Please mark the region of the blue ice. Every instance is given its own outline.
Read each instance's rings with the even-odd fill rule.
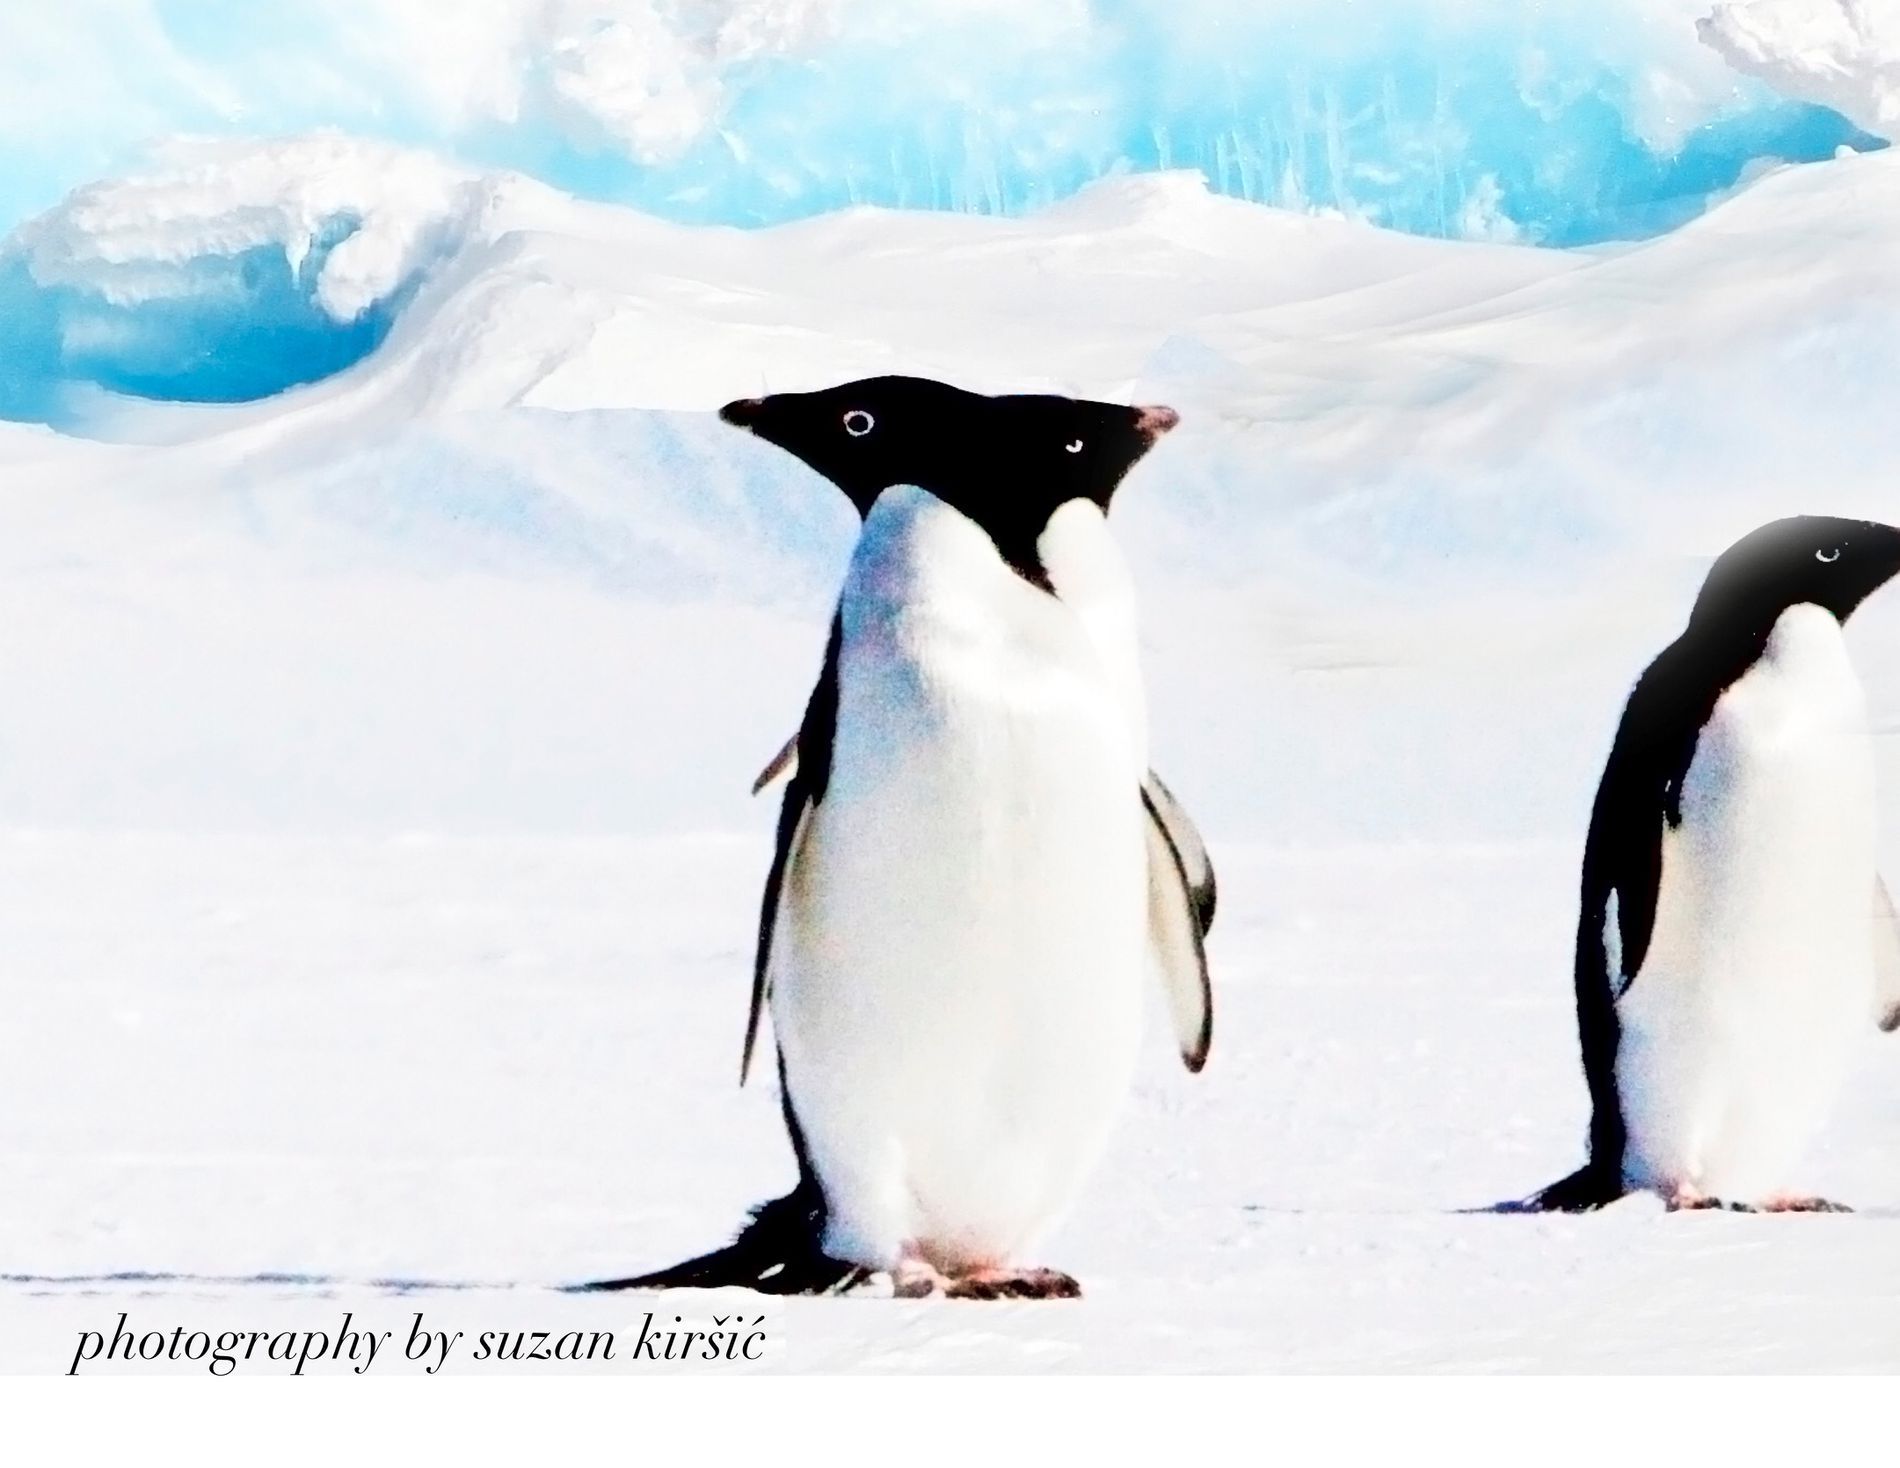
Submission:
[[[0,152],[0,228],[101,171],[130,161],[153,129],[266,133],[324,125],[437,149],[473,165],[515,167],[580,195],[621,202],[682,222],[761,226],[857,204],[1009,214],[1055,201],[1105,174],[1195,167],[1221,192],[1279,206],[1338,212],[1403,231],[1567,247],[1649,237],[1694,218],[1762,162],[1823,160],[1841,149],[1885,146],[1825,108],[1786,101],[1737,78],[1707,96],[1709,57],[1671,31],[1668,54],[1644,55],[1647,35],[1616,5],[1177,5],[1155,0],[1095,0],[1086,25],[1023,37],[997,6],[929,11],[931,27],[848,25],[816,48],[723,63],[715,116],[676,153],[646,162],[575,130],[527,85],[519,113],[506,124],[474,113],[451,125],[355,49],[326,6],[256,7],[204,0],[155,9],[172,48],[243,101],[226,115],[190,94],[158,90],[111,115],[54,118]],[[273,247],[197,261],[187,294],[122,306],[77,285],[43,286],[0,244],[0,418],[59,422],[75,388],[214,403],[252,399],[331,374],[376,348],[403,303],[395,298],[346,323],[325,314],[313,291],[324,253],[354,226],[342,216],[296,269]],[[1700,61],[1680,126],[1657,127],[1654,83],[1686,50]],[[288,55],[361,86],[266,87],[260,57]]]

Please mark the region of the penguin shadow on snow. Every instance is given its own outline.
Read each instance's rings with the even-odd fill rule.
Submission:
[[[323,1296],[344,1291],[362,1291],[395,1295],[493,1290],[515,1288],[514,1284],[489,1281],[440,1280],[397,1277],[353,1278],[330,1274],[295,1271],[263,1271],[251,1274],[225,1275],[165,1271],[127,1270],[87,1274],[53,1274],[22,1272],[0,1272],[0,1286],[31,1295],[153,1294],[204,1291],[295,1290]]]

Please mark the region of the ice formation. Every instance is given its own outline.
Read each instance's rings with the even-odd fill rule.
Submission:
[[[1900,0],[1748,0],[1721,4],[1698,24],[1703,38],[1739,70],[1758,77],[1784,95],[1811,100],[1842,113],[1871,134],[1890,140],[1900,121]]]
[[[1333,211],[1427,234],[1502,233],[1559,244],[1648,235],[1694,214],[1756,159],[1811,160],[1867,140],[1836,114],[1743,80],[1695,37],[1710,0],[1433,0],[1268,0],[1056,0],[1036,5],[980,0],[481,0],[456,7],[452,25],[430,0],[289,1],[268,7],[152,0],[77,0],[89,23],[24,0],[5,0],[9,43],[0,56],[0,126],[31,140],[0,182],[0,227],[51,205],[71,186],[133,166],[145,140],[170,131],[271,136],[328,127],[443,152],[477,168],[516,168],[580,195],[631,204],[683,222],[770,223],[857,203],[995,212],[1034,208],[1114,171],[1199,167],[1218,190],[1265,203]]]
[[[1420,6],[1373,0],[1342,28],[1335,7],[1290,0],[1263,7],[1217,0],[1183,11],[1155,0],[1076,0],[1034,9],[970,0],[893,8],[852,0],[490,0],[463,26],[442,30],[426,6],[395,0],[355,7],[347,35],[329,8],[299,4],[216,19],[217,6],[148,10],[128,0],[87,0],[100,14],[96,56],[75,53],[71,29],[19,20],[18,88],[0,89],[0,113],[45,140],[23,177],[72,143],[76,107],[47,86],[48,67],[74,69],[72,98],[92,98],[102,75],[126,86],[128,100],[87,114],[99,124],[252,133],[264,124],[340,120],[381,138],[322,129],[270,141],[212,135],[161,142],[110,182],[86,183],[0,241],[0,418],[75,425],[107,394],[212,402],[247,401],[333,374],[374,350],[417,288],[500,193],[533,192],[528,174],[682,223],[768,223],[860,203],[981,213],[1022,213],[1068,197],[1102,175],[1197,170],[1215,193],[1445,237],[1558,245],[1651,236],[1690,219],[1762,167],[1878,143],[1822,101],[1882,127],[1881,0],[1726,5],[1705,21],[1700,45],[1687,4],[1520,8],[1495,0]],[[1791,101],[1743,79],[1722,57],[1790,92]]]
[[[63,420],[75,387],[91,386],[139,396],[201,401],[245,401],[330,374],[374,349],[425,270],[455,247],[482,194],[477,177],[417,151],[323,134],[269,144],[203,140],[172,142],[145,173],[75,191],[60,207],[22,225],[0,250],[0,417]]]

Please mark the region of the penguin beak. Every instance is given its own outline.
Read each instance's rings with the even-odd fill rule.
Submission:
[[[1876,532],[1872,570],[1879,577],[1873,584],[1877,587],[1900,572],[1900,528],[1876,522],[1870,522],[1870,528]]]
[[[1163,405],[1148,405],[1138,408],[1135,427],[1138,432],[1150,445],[1178,425],[1180,416],[1173,408]]]
[[[726,403],[718,412],[721,420],[731,425],[751,430],[762,415],[764,400],[760,398],[745,398]]]
[[[1847,564],[1841,567],[1840,605],[1835,608],[1837,617],[1843,622],[1867,598],[1900,573],[1900,529],[1878,522],[1863,522]]]

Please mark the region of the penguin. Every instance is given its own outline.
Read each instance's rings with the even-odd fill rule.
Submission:
[[[1185,1066],[1201,1070],[1211,1041],[1211,988],[1202,936],[1213,890],[1204,851],[1183,853],[1179,808],[1148,780],[1145,713],[1132,633],[1109,625],[1132,612],[1127,575],[1104,518],[1121,479],[1178,420],[1172,410],[1029,396],[992,398],[921,379],[880,378],[827,391],[730,403],[722,416],[799,456],[850,495],[864,519],[797,741],[761,907],[747,1050],[769,1005],[777,1046],[783,1112],[800,1174],[793,1192],[761,1207],[733,1244],[672,1268],[595,1288],[748,1287],[771,1293],[832,1293],[883,1273],[899,1297],[1069,1298],[1081,1292],[1071,1275],[1023,1262],[1066,1212],[1099,1157],[1134,1075],[1148,975],[1159,971]]]
[[[822,391],[734,401],[720,410],[723,421],[756,433],[797,456],[842,491],[863,520],[882,491],[903,480],[916,467],[887,443],[841,454],[831,425],[853,412],[906,412],[912,403],[953,402],[967,406],[990,399],[928,379],[895,376],[855,381]],[[1138,726],[1145,727],[1132,586],[1118,565],[1086,557],[1050,568],[1060,597],[1079,612],[1123,680]],[[1156,882],[1165,890],[1176,862],[1187,875],[1193,917],[1204,944],[1218,903],[1217,879],[1206,845],[1191,817],[1156,771],[1147,770],[1142,789],[1162,835]],[[1038,404],[1041,411],[1067,417],[1063,472],[1079,486],[1099,474],[1100,437],[1090,420],[1122,412],[1116,406],[1048,396],[1001,399],[1005,402]],[[753,781],[755,796],[789,774],[797,760],[798,736],[789,738]],[[1162,963],[1178,940],[1165,929],[1170,903],[1157,902],[1154,944]],[[1211,1007],[1184,993],[1174,1007],[1177,1024],[1191,1023],[1198,1014],[1211,1019]],[[741,1084],[749,1072],[760,1017],[756,1002],[748,1024],[741,1064]],[[1153,411],[1168,414],[1163,432],[1175,425],[1173,409]],[[1198,1040],[1204,1056],[1210,1035]],[[1093,568],[1110,565],[1107,575]]]
[[[1808,516],[1777,520],[1748,534],[1714,561],[1681,634],[1646,668],[1629,696],[1597,792],[1584,849],[1574,975],[1582,1061],[1592,1105],[1586,1165],[1516,1206],[1585,1212],[1638,1190],[1658,1193],[1671,1209],[1726,1207],[1744,1211],[1844,1211],[1795,1185],[1800,1162],[1844,1085],[1854,1044],[1870,1020],[1889,1032],[1900,1025],[1900,926],[1875,866],[1874,763],[1864,696],[1844,643],[1843,625],[1862,601],[1900,570],[1900,530],[1881,523]]]

